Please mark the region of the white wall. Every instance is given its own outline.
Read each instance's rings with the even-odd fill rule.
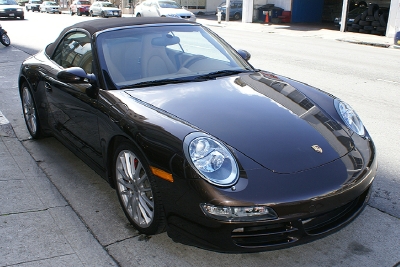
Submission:
[[[394,37],[395,33],[398,31],[400,31],[400,0],[392,0],[391,2],[389,14],[388,25],[386,35],[388,37]]]

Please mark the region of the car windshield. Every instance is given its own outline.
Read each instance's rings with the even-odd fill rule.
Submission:
[[[246,72],[254,70],[240,55],[221,39],[199,25],[173,25],[158,27],[138,27],[114,31],[107,31],[99,34],[96,41],[98,52],[102,66],[102,72],[108,88],[113,89],[133,87],[140,84],[148,86],[152,85],[182,82],[199,81]]]
[[[55,2],[48,2],[47,5],[57,6],[57,3]]]
[[[103,7],[114,7],[114,5],[110,3],[103,3],[103,5],[102,3]]]
[[[0,0],[0,5],[17,5],[17,2],[14,0]]]
[[[178,3],[170,1],[160,1],[158,2],[161,8],[175,8],[179,9],[182,8]]]
[[[90,5],[92,4],[88,1],[80,1],[80,5]]]

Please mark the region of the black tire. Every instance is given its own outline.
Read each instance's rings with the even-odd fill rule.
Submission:
[[[387,13],[383,13],[379,18],[379,23],[380,21],[381,26],[386,27],[387,25],[388,18],[388,14]]]
[[[353,22],[354,25],[354,23],[357,24],[361,19],[361,14],[357,16],[356,16]]]
[[[366,16],[368,15],[368,11],[367,10],[361,13],[361,20],[365,20]]]
[[[22,16],[21,15],[20,20],[24,20],[24,16]]]
[[[386,32],[386,27],[376,27],[376,31],[385,32]]]
[[[383,14],[383,11],[379,9],[375,11],[374,16],[375,20],[378,21],[379,21],[379,17]]]
[[[370,15],[368,15],[367,17],[366,15],[365,21],[370,21],[371,22],[375,20],[375,17]]]
[[[380,22],[375,20],[376,21],[372,21],[371,24],[371,26],[376,27],[380,27],[381,26]]]
[[[371,24],[371,22],[369,21],[360,20],[358,24],[362,26],[370,26]]]
[[[79,9],[77,9],[77,16],[82,16],[82,15]]]
[[[141,15],[142,14],[138,13],[137,12],[136,17],[141,17]]]
[[[38,139],[43,137],[43,135],[41,129],[41,123],[40,123],[38,114],[36,106],[31,89],[28,84],[25,82],[21,85],[21,89],[20,93],[23,111],[24,119],[29,132],[33,139]]]
[[[5,46],[9,46],[11,43],[10,39],[7,34],[5,34],[5,33],[1,35],[0,42]]]
[[[368,7],[368,15],[370,16],[374,16],[375,11],[379,9],[379,6],[376,4],[370,4]]]
[[[375,27],[371,26],[364,26],[364,30],[371,31],[375,29]]]
[[[381,36],[385,35],[384,34],[384,32],[373,30],[372,29],[371,34]]]
[[[122,208],[126,216],[132,225],[140,232],[149,235],[157,234],[165,231],[166,225],[165,215],[159,191],[157,186],[156,181],[151,172],[148,164],[145,158],[132,143],[126,141],[119,144],[114,152],[113,159],[113,177],[118,198]]]
[[[241,17],[240,13],[235,13],[233,17],[234,20],[238,20],[242,18]]]
[[[350,27],[347,27],[347,31],[350,32],[357,32],[360,30],[355,28],[351,27],[353,26],[348,26]]]
[[[74,13],[70,8],[70,15],[73,16],[74,14]]]
[[[90,17],[94,17],[93,11],[90,11],[89,13]]]
[[[106,18],[105,13],[103,12],[101,12],[101,16],[102,18]]]
[[[372,32],[364,29],[359,29],[360,34],[361,33],[369,34]]]
[[[359,29],[363,28],[363,26],[358,25],[360,24],[355,24],[353,23],[351,27],[358,30]]]

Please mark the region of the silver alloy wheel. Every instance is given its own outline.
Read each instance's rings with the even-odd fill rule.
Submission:
[[[130,150],[122,150],[118,155],[116,162],[116,171],[117,189],[123,203],[125,209],[133,221],[139,226],[143,228],[146,228],[150,226],[154,218],[154,201],[153,194],[149,178],[139,158]]]
[[[32,135],[36,135],[38,127],[37,122],[36,111],[32,96],[28,87],[24,85],[23,90],[22,101],[24,117],[27,125],[31,134]]]
[[[10,44],[10,40],[7,34],[2,34],[1,37],[1,43],[6,46],[9,46]]]

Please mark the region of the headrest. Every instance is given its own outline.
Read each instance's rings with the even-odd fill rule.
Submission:
[[[170,34],[166,34],[165,36],[153,38],[151,42],[153,46],[166,46],[178,44],[180,42],[180,38],[172,35]]]

